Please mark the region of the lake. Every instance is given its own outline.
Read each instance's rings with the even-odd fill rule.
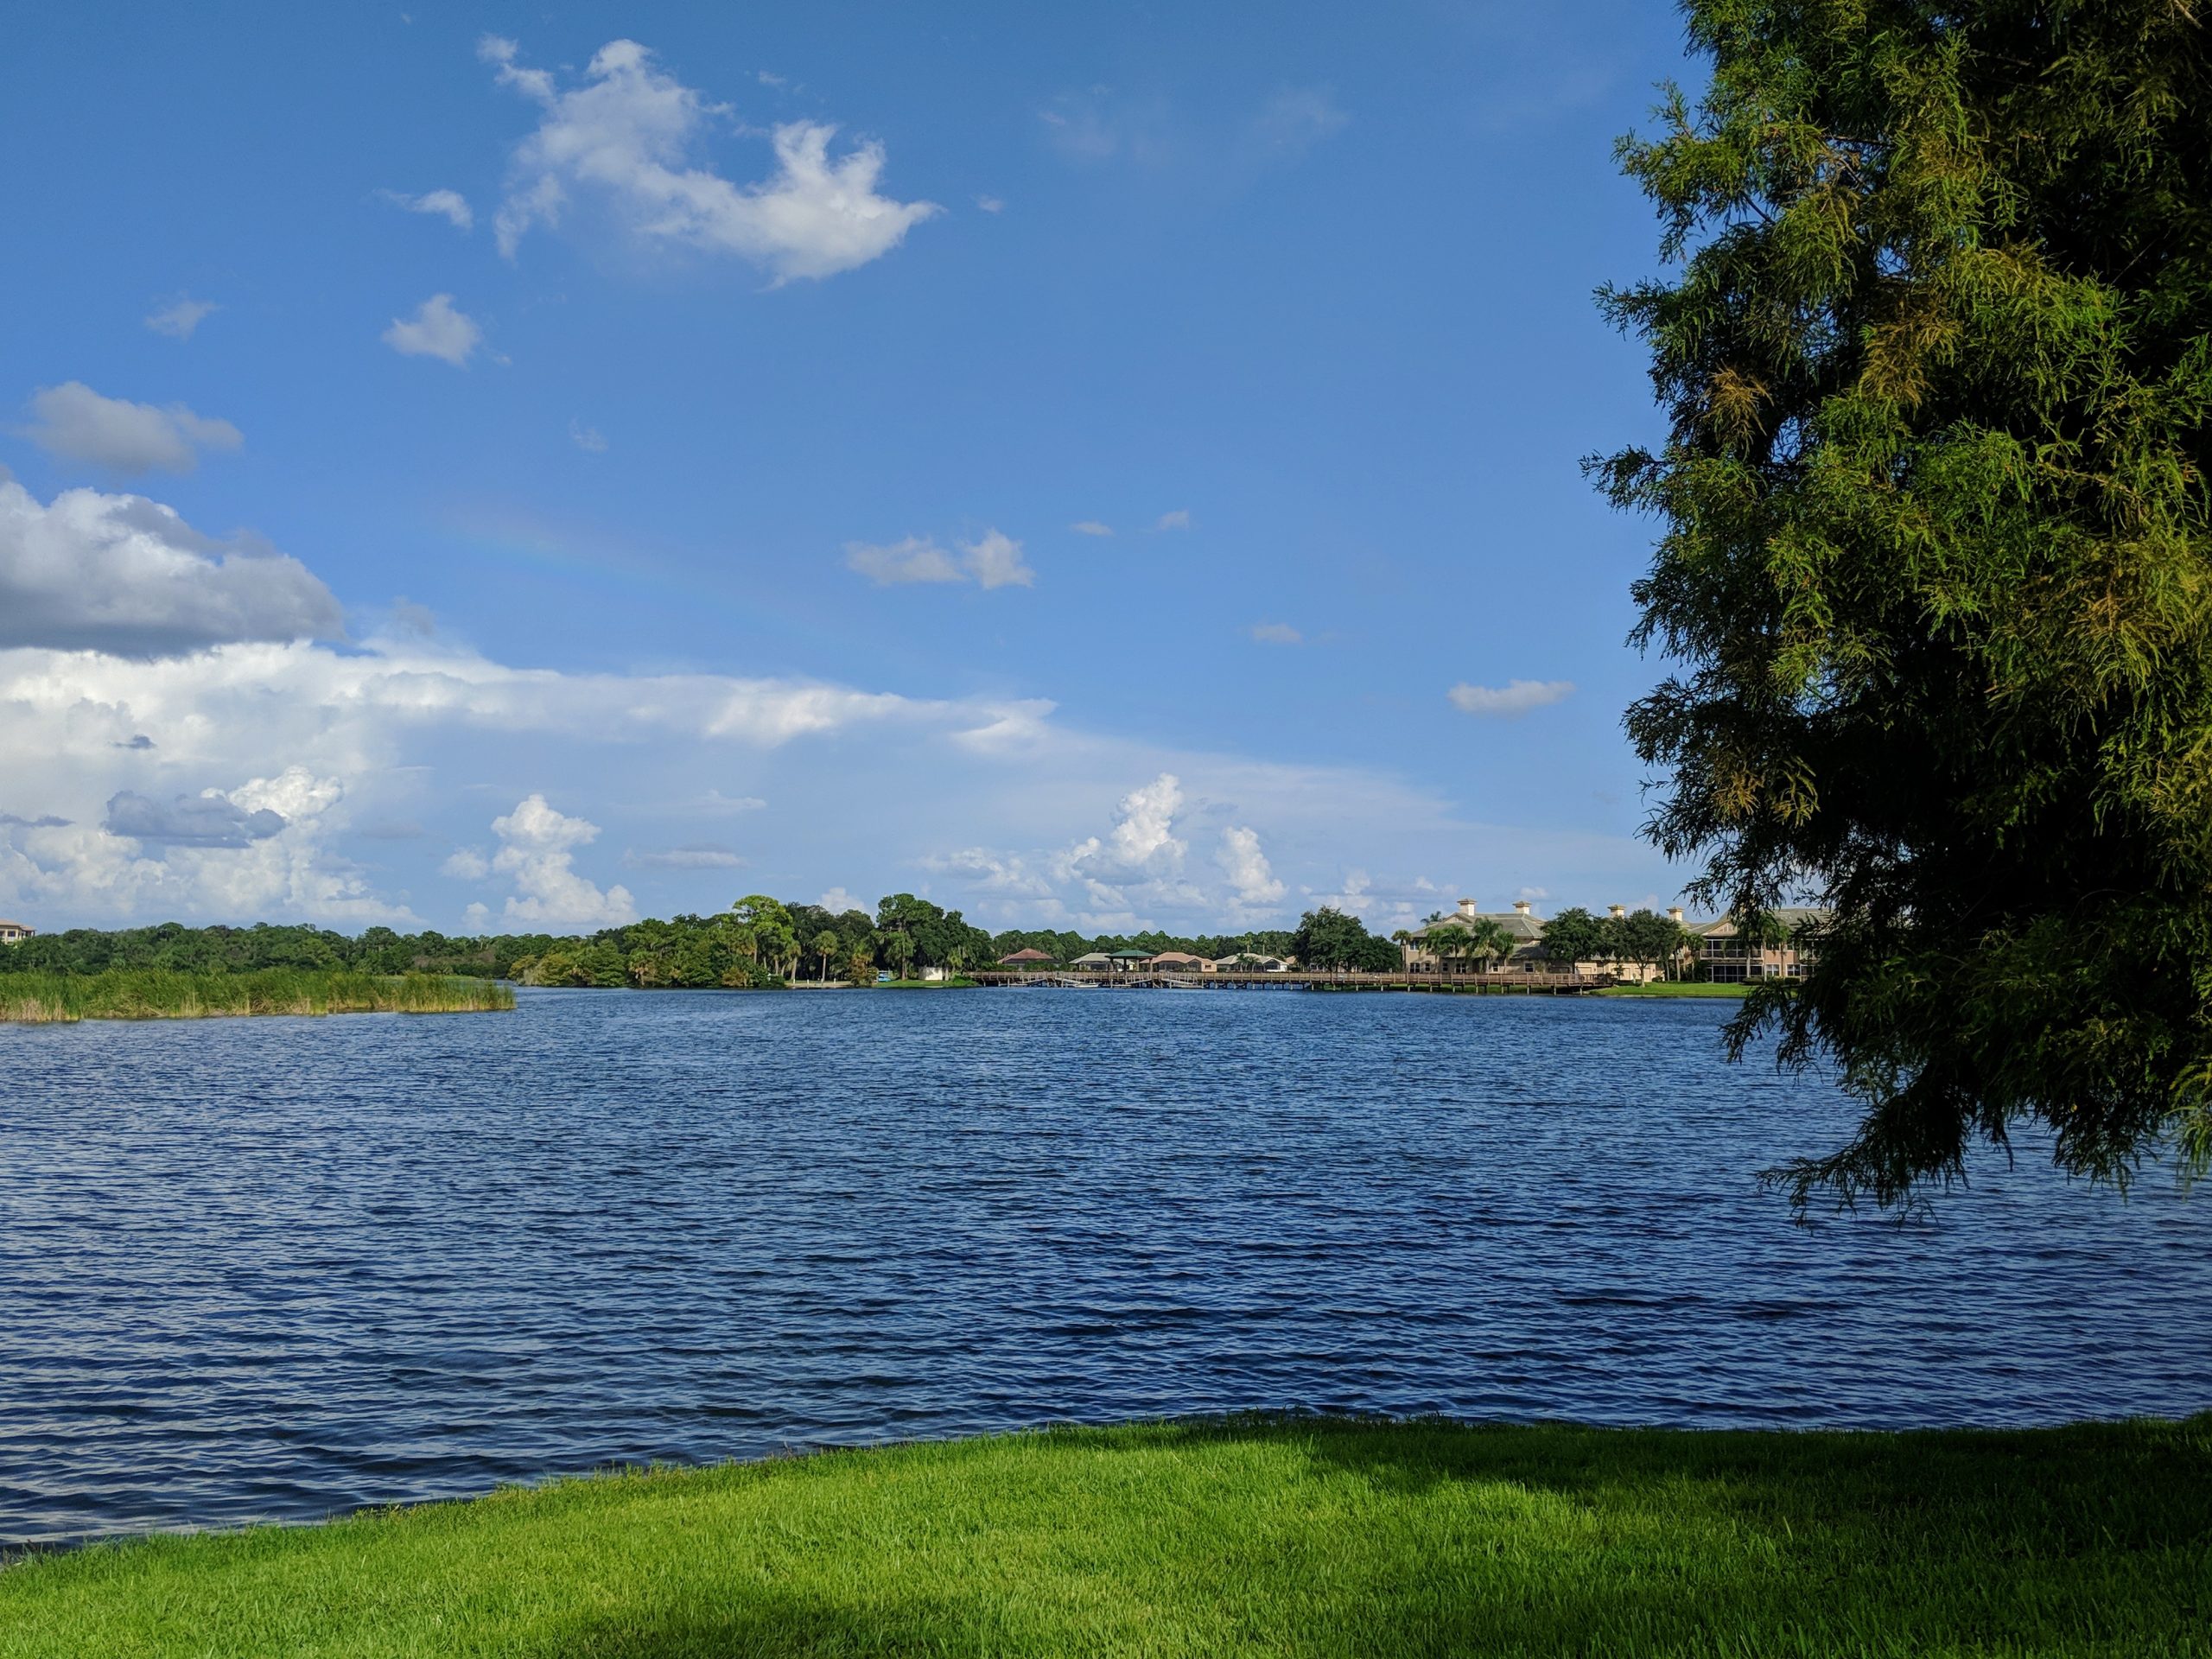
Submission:
[[[0,1541],[315,1517],[361,1504],[457,1495],[613,1463],[753,1457],[796,1447],[1252,1407],[1699,1425],[2021,1424],[2212,1408],[2212,1202],[2149,1170],[2128,1201],[2054,1178],[2038,1146],[1977,1163],[1974,1184],[1908,1224],[1867,1214],[1798,1227],[1757,1171],[1841,1137],[1851,1111],[1828,1084],[1717,1060],[1725,1005],[1582,1000],[1027,990],[963,993],[525,993],[515,1014],[0,1027]]]

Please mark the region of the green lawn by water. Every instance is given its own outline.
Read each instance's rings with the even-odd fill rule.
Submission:
[[[1693,982],[1661,981],[1642,985],[1624,985],[1608,987],[1598,992],[1599,995],[1618,997],[1698,997],[1740,998],[1747,994],[1749,987],[1744,984]]]
[[[530,1656],[533,1659],[759,1654],[1529,1655],[2148,1655],[2212,1654],[2212,1417],[2024,1433],[1876,1434],[1700,1433],[1264,1421],[1032,1434],[673,1472],[606,1477],[302,1529],[164,1539],[29,1560],[0,1572],[0,1654],[10,1656]]]

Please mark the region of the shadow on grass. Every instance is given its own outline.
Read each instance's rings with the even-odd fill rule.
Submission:
[[[1869,1653],[2212,1654],[2212,1415],[2185,1423],[2094,1425],[2035,1433],[1672,1433],[1548,1425],[1518,1428],[1292,1416],[1054,1432],[1051,1441],[1096,1452],[1257,1448],[1291,1452],[1326,1486],[1349,1478],[1382,1501],[1376,1525],[1405,1529],[1389,1544],[1318,1526],[1287,1529],[1279,1507],[1259,1526],[1238,1516],[1233,1466],[1215,1465],[1224,1495],[1221,1534],[1169,1532],[1143,1503],[1089,1523],[1160,1541],[1120,1551],[1074,1541],[1071,1580],[1015,1585],[977,1561],[922,1592],[895,1587],[843,1604],[766,1585],[733,1591],[726,1605],[605,1613],[562,1630],[537,1659],[647,1659],[647,1656],[1253,1651],[1401,1654]],[[1151,1625],[1098,1616],[1105,1606],[1143,1607]],[[1313,1512],[1335,1513],[1317,1488]]]

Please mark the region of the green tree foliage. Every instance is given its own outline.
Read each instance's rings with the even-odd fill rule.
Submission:
[[[1866,1113],[1850,1144],[1785,1171],[1795,1195],[1892,1202],[1959,1175],[1969,1146],[2039,1119],[2065,1171],[2124,1181],[2146,1150],[2170,1136],[2200,1173],[2212,1148],[2212,552],[2205,466],[2212,452],[2212,32],[2201,9],[2173,0],[1691,0],[1689,33],[1713,65],[1702,103],[1671,99],[1658,137],[1622,144],[1624,166],[1658,205],[1675,276],[1605,294],[1612,317],[1649,343],[1669,435],[1597,465],[1613,500],[1662,521],[1637,633],[1677,667],[1628,717],[1635,747],[1671,779],[1649,831],[1662,849],[1705,861],[1693,896],[1747,919],[1802,895],[1834,906],[1802,989],[1762,988],[1731,1028],[1734,1051],[1770,1029],[1790,1062],[1830,1054]]]
[[[1659,969],[1672,970],[1692,938],[1686,929],[1672,918],[1643,907],[1611,922],[1608,931],[1613,959]]]
[[[1480,962],[1487,968],[1503,962],[1511,955],[1516,942],[1513,934],[1499,921],[1487,917],[1478,918],[1456,931],[1464,933],[1463,953],[1469,957]]]
[[[1326,906],[1302,915],[1300,925],[1292,937],[1290,953],[1301,966],[1327,970],[1342,969],[1371,972],[1395,972],[1403,962],[1397,946],[1389,940],[1370,934],[1360,919]]]
[[[1543,925],[1542,947],[1554,970],[1569,971],[1580,962],[1605,962],[1613,958],[1612,943],[1604,921],[1582,906],[1564,907]]]

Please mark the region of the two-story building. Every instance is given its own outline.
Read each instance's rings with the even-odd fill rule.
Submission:
[[[36,929],[14,921],[0,920],[0,944],[12,944],[35,936]]]
[[[1779,907],[1771,913],[1775,929],[1763,938],[1748,936],[1732,918],[1694,926],[1696,959],[1706,977],[1716,982],[1740,983],[1770,979],[1801,979],[1817,958],[1817,931],[1833,918],[1833,911],[1811,907]]]
[[[1480,912],[1473,899],[1460,898],[1453,912],[1413,931],[1408,941],[1402,944],[1402,961],[1408,974],[1444,974],[1452,976],[1503,971],[1539,971],[1548,966],[1541,953],[1542,926],[1527,901],[1517,901],[1509,912]],[[1428,942],[1453,929],[1464,936],[1482,922],[1495,922],[1509,938],[1506,954],[1497,958],[1478,958],[1449,954],[1441,957]]]

